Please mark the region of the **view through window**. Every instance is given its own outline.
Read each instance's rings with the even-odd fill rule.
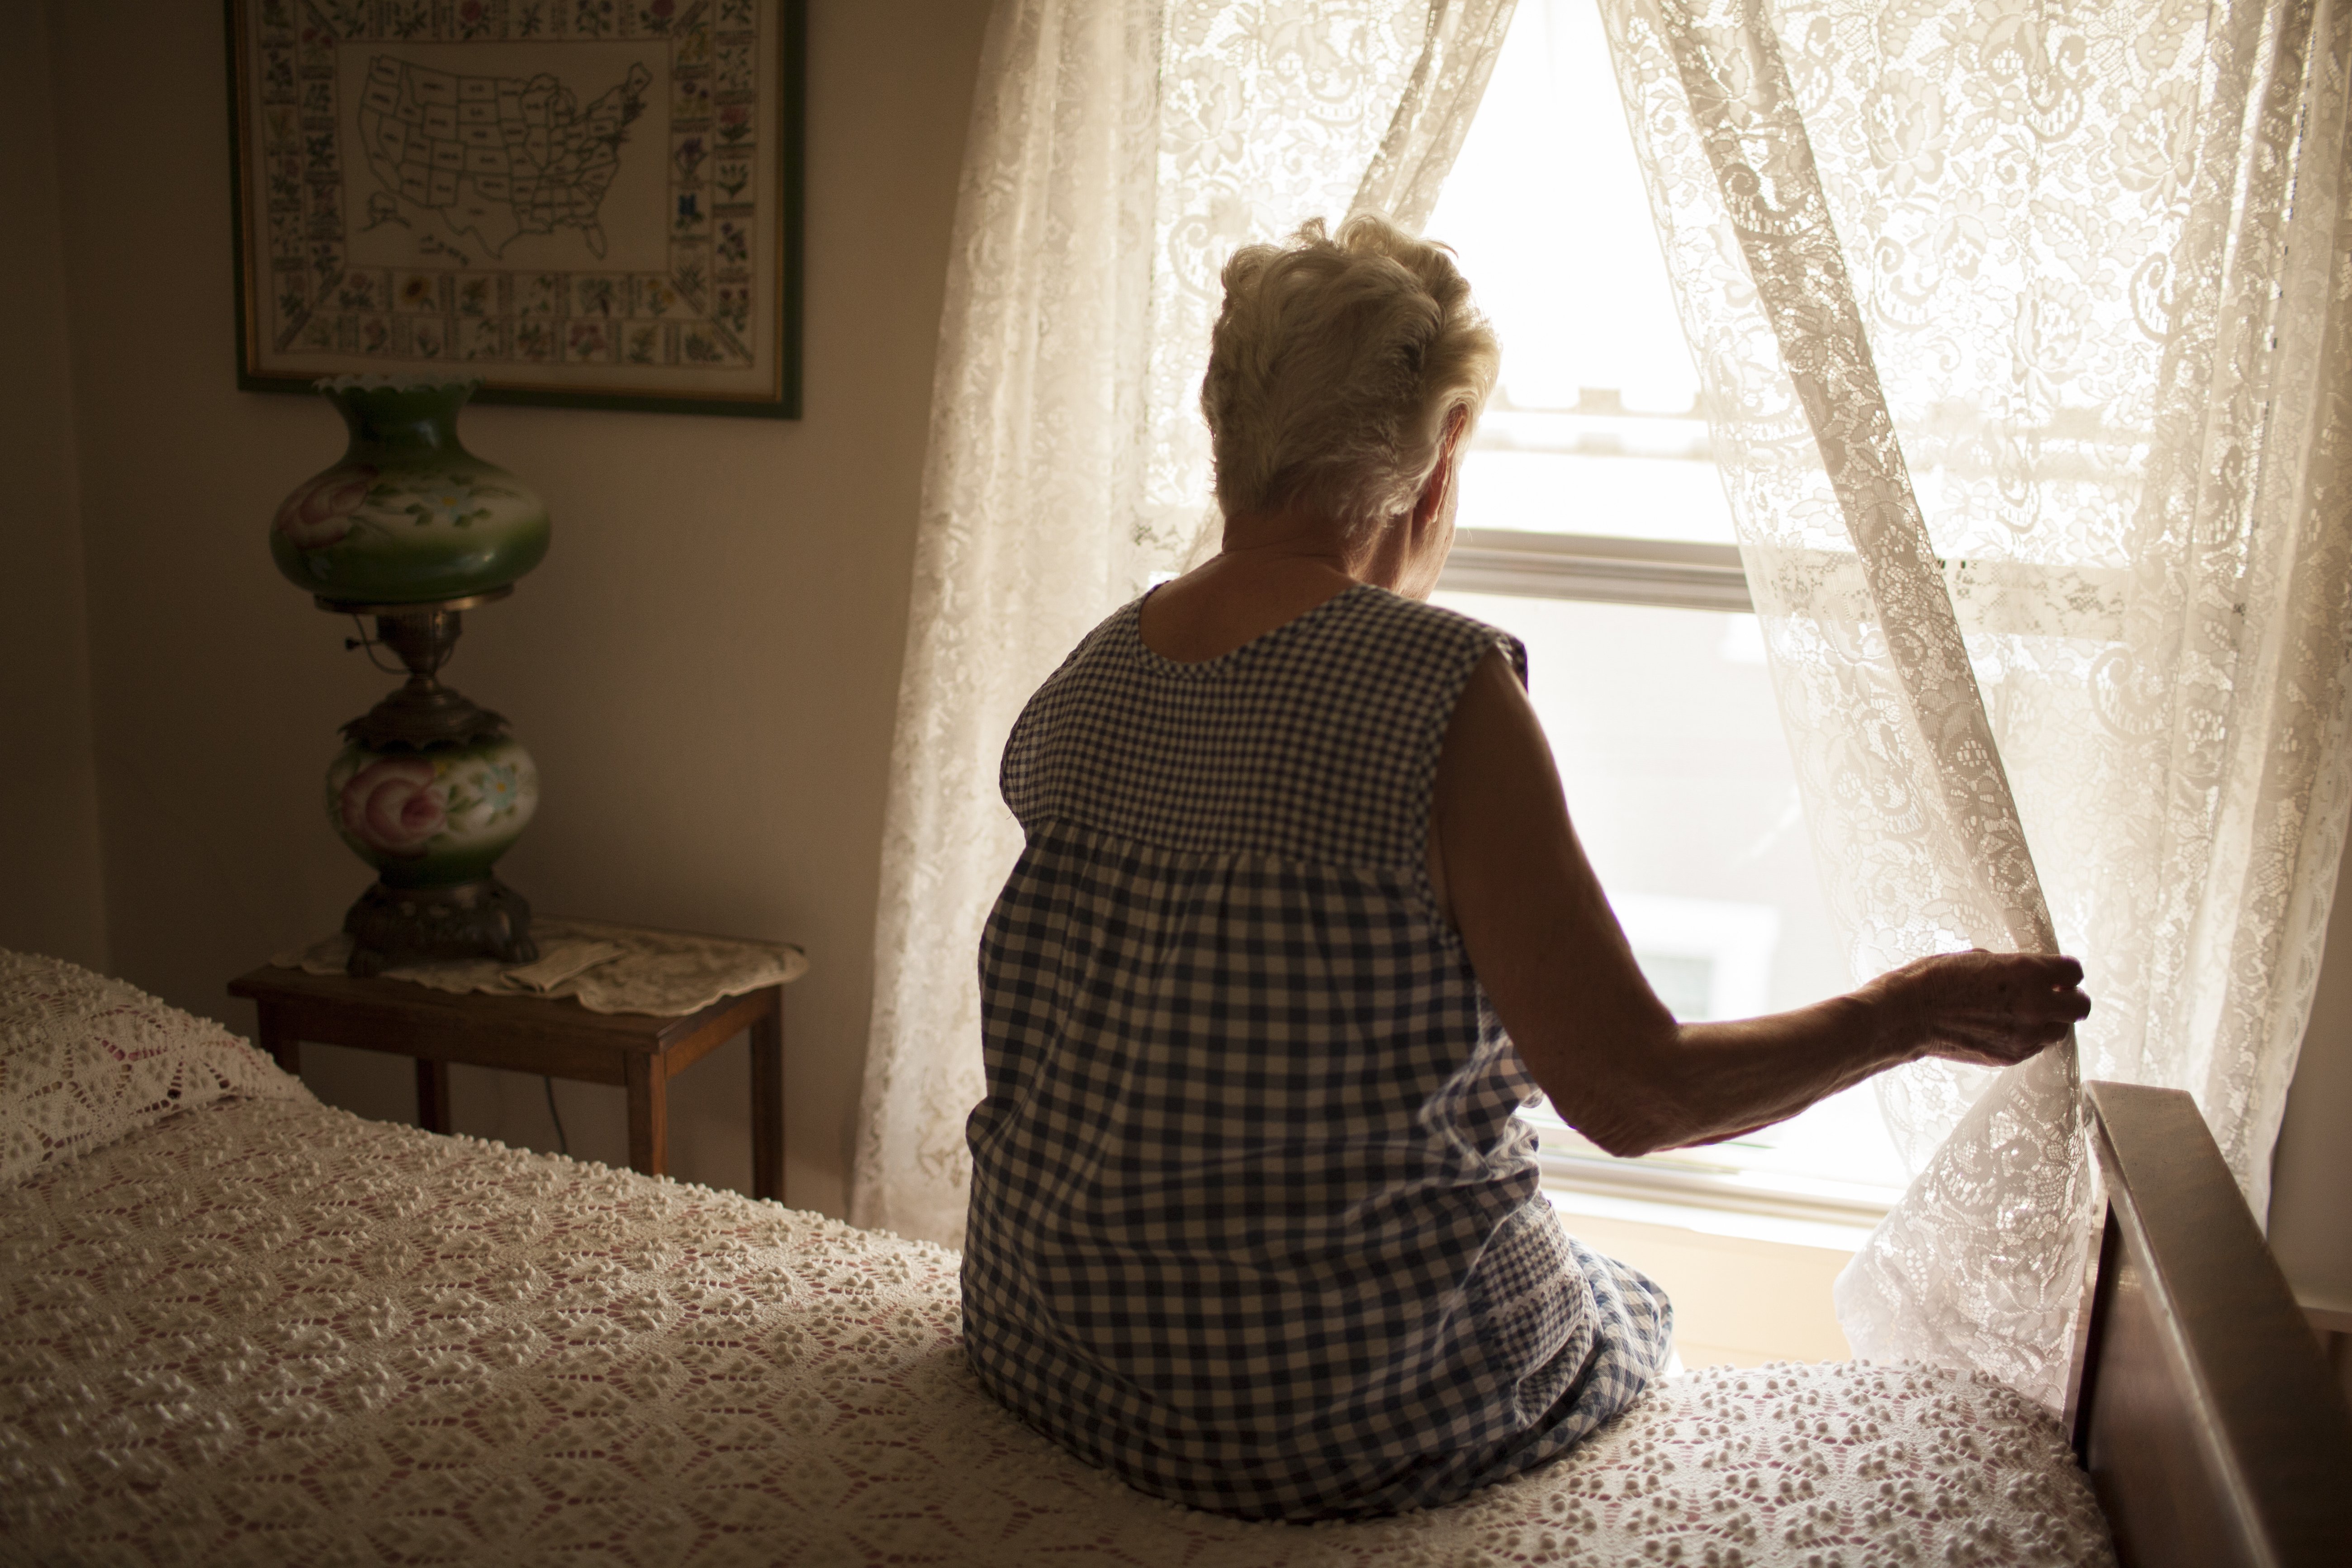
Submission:
[[[1436,600],[1512,631],[1528,644],[1531,695],[1554,746],[1576,826],[1652,985],[1680,1018],[1718,1020],[1796,1006],[1848,989],[1850,981],[1822,895],[1755,617],[1747,609],[1730,520],[1593,0],[1521,0],[1486,96],[1426,232],[1452,246],[1504,343],[1502,378],[1462,469],[1458,550]],[[1866,1085],[1765,1131],[1723,1145],[1613,1163],[1544,1113],[1547,1175],[1589,1194],[1616,1193],[1627,1203],[1730,1207],[1853,1230],[1894,1200],[1906,1175]]]

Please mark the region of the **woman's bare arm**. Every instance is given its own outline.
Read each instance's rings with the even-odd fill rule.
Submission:
[[[2056,1040],[2090,1009],[2074,959],[1976,952],[1921,959],[1843,996],[1794,1011],[1737,1022],[1678,1025],[1649,987],[1577,841],[1540,722],[1500,654],[1484,660],[1455,707],[1443,746],[1433,815],[1440,891],[1478,975],[1528,1068],[1565,1121],[1620,1156],[1717,1140],[1772,1123],[1887,1067],[1931,1054],[1996,1066],[2022,1060]]]

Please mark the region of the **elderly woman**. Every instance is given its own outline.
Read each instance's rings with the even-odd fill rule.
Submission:
[[[1085,639],[1032,700],[1007,743],[1001,783],[1027,845],[989,921],[981,953],[988,1094],[968,1122],[974,1171],[962,1286],[969,1359],[994,1396],[1061,1445],[1159,1497],[1250,1519],[1353,1518],[1440,1503],[1557,1457],[1632,1402],[1667,1359],[1671,1310],[1657,1286],[1567,1236],[1538,1189],[1534,1136],[1512,1114],[1541,1090],[1568,1121],[1617,1155],[1719,1140],[1777,1121],[1891,1065],[1931,1055],[2002,1065],[2032,1056],[2089,1010],[2073,960],[1975,952],[1926,959],[1816,1006],[1743,1022],[1679,1025],[1648,986],[1578,843],[1510,636],[1425,602],[1450,547],[1459,450],[1496,376],[1499,350],[1447,252],[1370,216],[1234,256],[1202,393],[1224,525],[1222,554],[1120,610]]]

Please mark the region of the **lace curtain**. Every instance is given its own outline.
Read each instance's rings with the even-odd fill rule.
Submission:
[[[999,0],[985,37],[953,234],[885,830],[873,1016],[851,1203],[856,1223],[953,1244],[961,1238],[969,1184],[963,1121],[982,1092],[975,961],[982,923],[1022,844],[995,789],[999,754],[1021,704],[1087,629],[1202,546],[1211,520],[1207,437],[1196,406],[1223,262],[1234,247],[1368,205],[1414,226],[1424,219],[1476,105],[1512,5],[1505,0]]]
[[[1840,1316],[1859,1353],[1982,1367],[2053,1407],[2061,1401],[2090,1198],[2076,1090],[2081,1073],[2190,1089],[2256,1213],[2315,976],[2352,786],[2346,739],[2352,522],[2347,510],[2345,374],[2352,360],[2352,234],[2339,189],[2347,155],[2345,16],[2312,0],[1601,0],[1633,128],[1705,392],[1826,886],[1857,978],[1942,948],[2062,948],[2084,957],[2096,1009],[2074,1043],[2003,1074],[1926,1063],[1881,1079],[1881,1100],[1918,1174],[1839,1284]]]

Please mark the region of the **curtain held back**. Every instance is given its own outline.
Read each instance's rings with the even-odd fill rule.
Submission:
[[[1626,101],[1702,379],[1826,886],[1858,979],[1938,948],[2061,946],[2084,957],[2097,1010],[2079,1032],[2082,1071],[2191,1089],[2256,1208],[2312,986],[2347,807],[2343,374],[2352,275],[2338,187],[2345,154],[2343,24],[2328,5],[1809,0],[1603,0]],[[2053,1406],[2060,1400],[2088,1204],[2072,1046],[2002,1075],[1927,1063],[1881,1079],[1881,1099],[1919,1174],[1840,1283],[1841,1315],[1858,1352],[1983,1367]]]

